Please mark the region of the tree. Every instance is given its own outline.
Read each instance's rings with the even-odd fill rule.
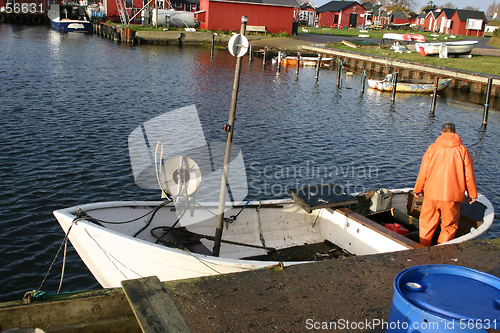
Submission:
[[[447,2],[440,8],[456,8],[456,7],[453,3],[449,2]]]
[[[387,12],[403,12],[407,14],[408,15],[411,13],[412,9],[415,5],[416,4],[415,0],[392,0],[387,2],[385,7]]]
[[[479,7],[478,7],[469,6],[465,7],[465,10],[475,11],[479,11]]]
[[[421,12],[427,11],[434,10],[436,6],[434,4],[432,0],[430,1],[429,1],[427,5],[421,8],[420,11]]]
[[[498,4],[497,5],[495,0],[493,0],[493,1],[492,5],[489,6],[486,13],[487,16],[493,17],[495,13],[500,14],[500,3]]]

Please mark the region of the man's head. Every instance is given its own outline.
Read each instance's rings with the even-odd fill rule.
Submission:
[[[455,133],[455,125],[451,122],[447,122],[442,125],[442,133]]]

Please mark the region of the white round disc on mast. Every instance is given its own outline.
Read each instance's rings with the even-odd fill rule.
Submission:
[[[249,43],[247,38],[244,35],[238,34],[232,36],[228,43],[228,47],[229,51],[233,56],[237,57],[241,57],[246,54],[247,51],[249,47]]]

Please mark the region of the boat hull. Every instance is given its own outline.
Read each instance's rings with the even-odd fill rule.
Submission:
[[[318,61],[318,57],[300,57],[300,66],[307,67],[313,67],[317,66]],[[296,66],[297,64],[297,57],[293,56],[288,56],[282,59],[282,65],[287,66]],[[332,64],[333,60],[333,58],[323,58],[321,61],[321,65],[324,66],[328,66]]]
[[[348,209],[334,209],[322,208],[309,213],[289,199],[276,201],[250,202],[244,207],[233,207],[227,214],[239,217],[224,228],[224,241],[236,241],[256,246],[255,248],[223,243],[220,257],[201,254],[182,249],[156,244],[152,231],[161,226],[173,227],[177,216],[173,206],[162,206],[162,202],[112,202],[91,204],[54,211],[55,216],[79,255],[100,284],[105,288],[119,287],[122,280],[157,275],[161,281],[182,279],[247,271],[278,265],[278,261],[244,259],[266,254],[269,250],[261,247],[285,248],[318,242],[328,241],[355,255],[360,255],[399,251],[415,248],[420,245]],[[203,209],[193,211],[193,217],[204,213],[208,218],[196,224],[188,224],[189,230],[198,234],[212,234],[217,218],[207,211],[216,211],[216,205],[204,205]],[[493,221],[493,209],[488,200],[481,195],[478,200],[485,203],[487,210],[481,226],[450,242],[460,242],[478,237],[485,233]],[[395,199],[400,197],[408,198],[408,190],[395,191],[393,202],[400,202],[401,207],[406,207],[407,199]],[[77,212],[81,210],[93,217],[77,218]],[[129,223],[111,225],[110,221],[134,221]],[[293,265],[309,261],[290,261],[283,265]],[[204,239],[203,244],[209,249],[214,243]]]
[[[56,30],[63,32],[80,32],[87,33],[92,31],[92,26],[91,22],[87,21],[70,20],[68,21],[58,22],[54,21],[50,21],[52,27]]]
[[[426,82],[398,82],[396,86],[396,92],[419,93],[432,93],[434,90],[434,82],[424,81]],[[382,91],[392,91],[394,87],[393,83],[389,81],[381,80],[367,79],[370,88],[375,89]],[[437,90],[442,91],[448,87],[451,83],[451,79],[445,79],[438,82]]]
[[[433,43],[416,43],[415,48],[419,53],[425,56],[430,55],[438,55],[439,53],[440,46],[444,44],[446,45],[448,55],[463,55],[468,54],[472,51],[474,47],[478,42],[476,41],[457,41],[455,42]]]
[[[48,15],[52,28],[59,31],[64,32],[92,32],[92,23],[86,19],[84,7],[73,5],[60,5],[54,4],[50,6],[48,11]]]

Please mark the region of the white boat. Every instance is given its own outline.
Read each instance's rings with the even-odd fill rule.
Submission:
[[[92,32],[92,26],[91,22],[87,19],[86,14],[86,7],[74,4],[74,5],[66,4],[68,5],[56,4],[51,4],[48,12],[48,16],[52,27],[57,30],[63,32]]]
[[[100,284],[105,288],[119,287],[122,280],[131,279],[156,275],[162,281],[190,278],[254,270],[279,265],[287,266],[329,257],[334,253],[341,256],[354,255],[364,255],[405,250],[421,247],[418,243],[418,220],[411,216],[415,214],[409,189],[386,192],[381,191],[372,196],[371,207],[375,211],[383,209],[371,215],[362,215],[347,207],[333,208],[313,191],[306,191],[306,197],[319,199],[311,206],[299,198],[268,201],[255,201],[230,208],[226,216],[231,216],[225,224],[222,244],[219,257],[212,256],[213,237],[216,220],[217,204],[197,204],[181,213],[178,206],[163,202],[104,202],[57,210],[54,214],[77,252]],[[464,204],[468,211],[463,212],[457,237],[447,243],[456,243],[474,239],[486,233],[493,221],[494,214],[492,204],[481,194],[474,205]],[[293,252],[299,247],[317,247],[328,247],[323,253],[313,248],[313,255],[295,259],[287,254],[289,250]],[[350,197],[338,206],[353,204]],[[399,233],[405,228],[410,231],[404,236]],[[366,206],[357,204],[357,208]],[[180,216],[184,217],[179,224]]]
[[[383,44],[388,40],[402,41],[409,42],[413,42],[411,41],[418,42],[426,42],[425,36],[421,35],[422,34],[407,33],[403,34],[395,33],[384,33],[382,38]]]
[[[456,41],[429,43],[415,43],[415,48],[417,52],[424,56],[431,55],[438,55],[442,49],[445,48],[448,55],[463,55],[468,54],[472,51],[474,47],[479,41],[463,41]]]
[[[396,92],[421,93],[432,93],[434,89],[435,82],[431,80],[419,79],[412,79],[410,80],[398,81],[396,87]],[[374,79],[367,78],[369,88],[376,89],[382,91],[392,91],[394,87],[393,79],[391,73],[382,80]],[[441,91],[447,88],[451,84],[451,79],[442,79],[438,81],[437,91]]]

